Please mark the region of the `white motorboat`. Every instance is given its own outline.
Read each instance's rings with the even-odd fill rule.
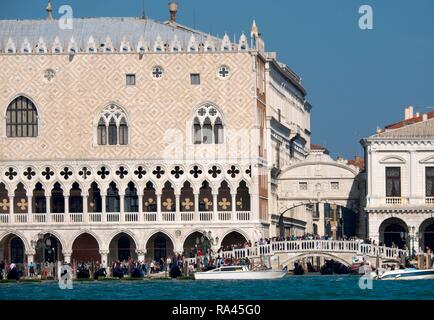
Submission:
[[[407,269],[386,270],[378,275],[378,280],[415,280],[434,279],[434,269],[425,269],[421,270],[413,268],[405,268]]]
[[[287,274],[286,270],[275,271],[271,270],[257,271],[253,271],[249,270],[247,266],[222,266],[222,267],[212,270],[205,272],[198,272],[194,274],[195,280],[265,280],[278,279],[283,278]]]

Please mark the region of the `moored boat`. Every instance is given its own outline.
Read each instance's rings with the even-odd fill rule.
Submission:
[[[210,271],[204,272],[196,272],[194,275],[195,280],[265,280],[278,279],[283,278],[287,274],[287,270],[279,270],[277,271],[273,270],[253,271],[249,270],[247,266],[224,266]]]
[[[427,269],[421,270],[414,268],[407,268],[405,269],[389,270],[385,271],[378,276],[379,281],[380,280],[419,280],[434,279],[434,269]]]

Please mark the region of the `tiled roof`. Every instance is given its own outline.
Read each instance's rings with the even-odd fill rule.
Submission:
[[[326,151],[324,152],[328,154],[329,154],[329,150],[321,145],[319,144],[315,144],[311,143],[310,148],[312,150]]]
[[[41,36],[50,49],[56,37],[59,37],[60,42],[63,46],[67,46],[72,36],[79,47],[83,49],[86,47],[90,36],[93,37],[97,45],[105,43],[107,37],[110,37],[112,43],[115,48],[119,48],[124,37],[133,48],[136,47],[141,37],[152,46],[159,35],[162,41],[169,43],[173,40],[175,35],[183,47],[187,46],[193,33],[198,43],[205,43],[207,38],[212,39],[216,47],[222,43],[220,39],[175,23],[167,23],[159,22],[149,19],[126,17],[127,18],[114,17],[107,18],[75,18],[73,21],[73,29],[60,29],[58,20],[0,20],[0,47],[4,49],[10,37],[19,50],[26,37],[30,44],[34,47],[38,42]]]
[[[420,116],[411,118],[411,119],[404,120],[397,123],[392,124],[385,127],[386,130],[395,129],[403,127],[407,125],[413,124],[419,122],[420,122],[423,120],[423,116],[422,115]],[[434,111],[430,111],[432,112],[428,112],[427,115],[428,119],[434,118]]]
[[[419,139],[423,138],[427,139],[434,139],[434,117],[425,121],[418,122],[399,127],[395,129],[389,129],[383,132],[371,136],[371,138],[406,138],[413,139],[417,138]]]
[[[365,163],[363,159],[363,158],[359,157],[361,156],[356,156],[355,159],[348,160],[347,163],[348,165],[352,165],[357,167],[362,171],[363,171],[365,167]]]

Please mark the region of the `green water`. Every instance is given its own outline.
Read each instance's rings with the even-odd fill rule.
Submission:
[[[366,290],[359,289],[359,277],[355,276],[288,276],[279,280],[253,281],[183,281],[179,280],[161,281],[117,281],[95,282],[73,282],[73,290],[64,290],[60,289],[57,282],[33,283],[0,283],[0,299],[41,300],[146,300],[300,300],[310,299],[319,300],[351,299],[374,300],[392,300],[401,299],[434,300],[434,280],[402,281],[373,281],[373,288]]]

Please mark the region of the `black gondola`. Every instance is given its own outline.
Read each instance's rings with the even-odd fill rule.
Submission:
[[[77,279],[88,279],[90,278],[90,274],[89,269],[83,266],[80,266],[77,271]]]
[[[20,278],[20,274],[17,268],[12,268],[14,269],[11,269],[7,275],[7,279],[10,280],[17,280],[17,282]]]
[[[294,269],[293,274],[296,275],[303,275],[305,271],[304,270],[302,266],[297,262],[295,262],[294,265]]]
[[[106,269],[104,268],[100,268],[95,272],[94,277],[94,279],[103,278],[105,278],[107,275]]]
[[[131,278],[138,279],[139,279],[143,278],[143,274],[142,273],[138,268],[134,268],[131,273]]]

